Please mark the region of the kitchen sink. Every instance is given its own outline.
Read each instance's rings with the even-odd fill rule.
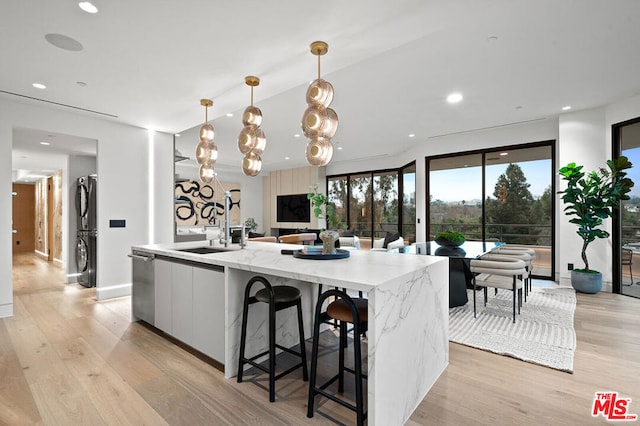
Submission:
[[[224,252],[229,250],[224,248],[208,247],[197,247],[193,248],[177,249],[177,251],[193,253],[198,254],[206,254]]]

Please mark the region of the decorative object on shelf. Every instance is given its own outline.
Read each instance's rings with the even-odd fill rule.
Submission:
[[[306,93],[306,101],[308,106],[303,115],[301,125],[304,135],[310,139],[306,148],[306,159],[309,164],[315,166],[324,166],[330,162],[333,154],[333,145],[330,139],[335,135],[338,124],[338,117],[335,111],[329,107],[333,99],[334,91],[333,87],[328,81],[321,79],[320,72],[320,57],[328,52],[328,44],[322,41],[316,41],[310,44],[311,53],[318,57],[318,78],[310,84]]]
[[[602,289],[602,274],[597,271],[590,269],[586,254],[587,246],[597,238],[607,238],[611,235],[606,230],[598,228],[602,225],[604,219],[611,217],[613,208],[619,208],[620,201],[630,199],[627,194],[635,184],[629,177],[624,170],[631,168],[632,164],[625,155],[606,162],[608,168],[600,168],[587,174],[581,170],[584,167],[572,162],[558,171],[563,180],[567,181],[567,188],[563,191],[559,191],[566,206],[564,210],[565,214],[572,217],[569,222],[578,225],[577,233],[583,241],[581,256],[584,263],[584,269],[575,269],[571,271],[571,279],[572,285],[576,291],[587,293],[596,293]]]
[[[458,232],[452,231],[444,231],[446,232],[441,232],[435,235],[434,241],[438,244],[444,247],[453,248],[461,246],[466,241],[464,235]]]
[[[316,183],[313,187],[313,192],[307,194],[307,198],[311,201],[314,216],[319,219],[324,219],[326,223],[327,229],[322,229],[318,237],[323,241],[323,254],[336,254],[336,249],[335,245],[339,238],[339,234],[337,230],[340,223],[339,219],[335,214],[335,209],[333,205],[329,203],[329,199],[327,195],[317,192],[318,186]]]
[[[260,127],[262,120],[262,114],[261,110],[253,105],[253,91],[254,87],[259,85],[260,81],[258,77],[252,76],[246,76],[245,83],[251,87],[251,105],[245,109],[242,120],[244,126],[238,137],[238,149],[244,156],[242,163],[242,168],[244,175],[254,177],[260,173],[262,165],[261,156],[266,146],[266,138],[264,132]]]
[[[246,219],[244,225],[246,230],[248,231],[252,231],[252,232],[256,230],[258,225],[253,217],[250,217]]]
[[[205,107],[205,122],[200,129],[200,140],[196,148],[196,159],[199,165],[200,163],[199,176],[201,181],[207,183],[213,182],[214,174],[214,165],[218,157],[218,151],[217,147],[213,141],[214,137],[214,127],[208,123],[208,107],[213,106],[213,101],[209,99],[201,99],[200,104]]]

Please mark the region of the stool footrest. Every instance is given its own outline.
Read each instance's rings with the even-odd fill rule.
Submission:
[[[344,400],[339,398],[332,394],[321,389],[316,389],[315,392],[322,395],[327,398],[341,405],[354,411],[357,411],[357,407],[354,405]],[[367,416],[368,412],[364,412],[363,415],[363,420],[367,418]]]

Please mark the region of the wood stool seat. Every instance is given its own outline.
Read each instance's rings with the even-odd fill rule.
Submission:
[[[328,305],[326,312],[329,317],[338,320],[353,323],[354,321],[351,308],[347,302],[343,299],[338,299]],[[359,322],[364,322],[368,320],[368,300],[364,298],[352,298],[353,301],[358,311]]]
[[[314,403],[316,395],[320,395],[356,412],[356,425],[362,426],[367,416],[364,407],[363,380],[368,376],[362,373],[361,333],[366,328],[368,315],[367,310],[368,299],[360,298],[352,298],[344,291],[333,289],[321,294],[316,304],[312,351],[307,412],[307,417],[312,418],[314,414]],[[338,320],[340,336],[338,364],[338,373],[323,384],[316,385],[318,361],[320,325],[322,321],[322,304],[329,296],[337,299],[330,303],[325,314],[330,318]],[[338,395],[344,392],[344,371],[354,374],[355,381],[355,405],[327,390],[328,386],[338,380]],[[353,324],[353,334],[354,338],[353,351],[354,358],[353,369],[346,367],[344,358],[345,350],[347,346],[347,323]]]

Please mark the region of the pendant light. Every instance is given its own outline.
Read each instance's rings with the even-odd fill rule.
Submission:
[[[242,170],[245,175],[253,177],[258,175],[261,171],[262,163],[261,156],[266,146],[266,138],[264,132],[260,127],[262,120],[262,114],[261,110],[253,105],[253,91],[254,87],[258,86],[260,81],[258,77],[248,75],[245,79],[245,83],[251,87],[251,105],[245,109],[242,119],[244,126],[239,135],[238,140],[238,149],[244,156],[242,163]]]
[[[321,79],[320,68],[320,57],[328,52],[328,44],[322,41],[317,41],[310,44],[311,53],[318,57],[318,78],[309,85],[306,95],[306,101],[308,106],[303,115],[301,123],[302,130],[305,136],[311,140],[307,144],[305,156],[308,163],[315,166],[324,166],[330,162],[333,154],[333,145],[330,139],[335,135],[338,124],[338,117],[335,111],[329,107],[333,99],[334,91],[333,87],[328,81]]]
[[[218,151],[217,147],[213,141],[214,137],[214,127],[208,123],[208,107],[213,106],[213,101],[209,99],[201,99],[200,104],[205,107],[205,122],[200,129],[199,142],[196,148],[196,161],[200,164],[199,177],[202,182],[209,183],[213,182],[214,172],[214,165],[218,157]]]

